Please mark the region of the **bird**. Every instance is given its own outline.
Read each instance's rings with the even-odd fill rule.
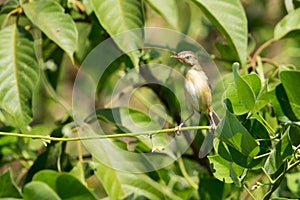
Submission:
[[[182,51],[171,56],[171,58],[175,58],[188,67],[188,69],[185,74],[185,80],[184,87],[186,99],[191,111],[187,118],[182,121],[174,130],[176,134],[180,134],[180,130],[183,125],[194,115],[194,111],[196,111],[200,114],[205,113],[209,116],[210,122],[211,130],[215,131],[216,126],[219,122],[219,119],[217,115],[214,111],[212,107],[212,92],[210,86],[208,82],[208,78],[206,74],[203,70],[201,66],[198,58],[193,51]]]

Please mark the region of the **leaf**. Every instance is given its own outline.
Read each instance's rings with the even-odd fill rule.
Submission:
[[[286,159],[292,155],[293,151],[291,143],[289,139],[289,134],[288,136],[289,129],[289,127],[276,145],[274,149],[273,148],[270,155],[266,160],[264,168],[266,169],[269,174],[273,174],[284,164]]]
[[[177,5],[175,0],[163,0],[165,1],[157,0],[146,0],[151,7],[168,22],[173,28],[177,29],[178,25],[178,10]]]
[[[61,198],[46,184],[42,182],[34,181],[25,185],[23,195],[23,199],[26,200],[38,199],[41,200],[60,200]]]
[[[294,112],[293,113],[292,105],[291,105],[285,90],[283,86],[283,84],[281,84],[277,86],[275,90],[276,96],[279,103],[282,111],[290,120],[294,121],[298,121],[298,119]]]
[[[299,121],[300,119],[300,91],[299,87],[300,83],[300,71],[290,70],[292,71],[281,71],[279,74],[280,79],[286,92],[287,98],[288,96],[289,104],[291,105],[291,109],[293,110],[293,112]]]
[[[212,170],[215,178],[216,178],[226,183],[232,183],[234,182],[233,178],[231,174],[232,172],[230,171],[234,171],[234,174],[241,175],[243,171],[244,168],[243,168],[239,166],[234,163],[228,161],[223,158],[219,155],[214,155],[212,156],[208,156],[209,159],[212,166]]]
[[[287,174],[286,176],[287,182],[287,185],[291,192],[293,192],[293,193],[298,195],[299,198],[300,194],[300,184],[299,186],[300,178],[300,172],[298,172],[296,173]]]
[[[57,171],[44,169],[45,170],[42,170],[36,173],[33,178],[33,181],[37,181],[46,183],[47,185],[55,191],[56,191],[56,183],[58,176],[59,178],[59,173]]]
[[[260,79],[257,74],[251,73],[253,74],[248,74],[242,77],[246,81],[253,91],[255,95],[255,97],[258,97],[259,94],[261,89],[261,83]]]
[[[287,15],[275,26],[274,33],[274,39],[277,40],[281,39],[287,36],[294,31],[299,31],[300,29],[300,8],[299,8],[292,11]]]
[[[21,196],[20,192],[13,181],[11,173],[11,170],[7,170],[7,171],[0,175],[0,186],[1,184],[0,193],[0,199],[8,197],[13,198],[21,198]]]
[[[249,110],[253,110],[255,105],[255,95],[252,89],[248,83],[244,80],[244,78],[239,75],[238,71],[238,67],[239,67],[238,63],[234,63],[233,65],[233,69],[234,77],[238,95],[238,97],[240,101],[244,106],[246,108]]]
[[[123,1],[115,0],[109,0],[111,1],[103,0],[90,0],[91,4],[96,15],[101,24],[114,40],[121,50],[125,52],[131,59],[135,67],[138,67],[139,61],[139,54],[136,50],[140,49],[141,47],[143,36],[143,32],[141,28],[143,28],[144,22],[142,8],[142,2],[134,0],[121,0]],[[125,31],[129,31],[123,34],[118,36],[117,34],[125,32]],[[129,30],[138,29],[134,31]]]
[[[70,15],[64,13],[64,8],[60,4],[54,1],[46,0],[42,1],[33,1],[27,4],[23,4],[23,8],[26,15],[31,21],[35,25],[42,30],[45,35],[52,40],[65,51],[72,61],[73,63],[73,55],[77,48],[78,34],[76,26]]]
[[[12,119],[12,123],[21,129],[22,133],[27,131],[27,126],[32,120],[31,102],[32,94],[38,78],[39,73],[37,63],[35,59],[34,45],[32,41],[27,38],[18,30],[16,25],[12,25],[5,28],[0,31],[0,64],[1,62],[0,71],[0,101],[1,109]]]
[[[128,196],[132,194],[137,197],[138,196],[143,196],[149,199],[157,200],[162,199],[182,199],[174,195],[170,189],[170,188],[165,185],[159,183],[144,174],[138,173],[133,173],[115,170],[115,169],[108,167],[100,162],[95,174],[103,185],[110,199],[123,199]],[[130,199],[136,199],[135,197]]]
[[[223,142],[227,144],[228,149],[234,162],[244,167],[248,167],[253,164],[252,161],[254,157],[259,153],[260,149],[258,145],[255,140],[247,130],[238,120],[234,115],[227,111],[225,118],[221,121],[218,127],[222,127],[216,130],[216,134],[219,135],[219,139]],[[220,148],[218,151],[221,156]]]
[[[247,20],[245,12],[240,1],[241,0],[221,0],[223,1],[215,0],[193,0],[196,4],[203,12],[207,17],[214,25],[224,36],[227,40],[229,44],[234,51],[237,56],[237,58],[240,62],[244,64],[246,62],[248,33]]]
[[[95,196],[94,196],[90,190],[81,183],[78,179],[71,175],[65,173],[60,175],[57,178],[56,184],[57,192],[62,199],[70,199],[74,200],[78,199],[78,200],[82,199],[89,200],[96,200]]]
[[[224,199],[224,197],[228,195],[232,192],[231,185],[220,181],[218,179],[210,178],[201,178],[198,191],[201,200],[202,199],[207,199],[211,200],[216,199]]]
[[[233,111],[236,115],[241,115],[247,113],[249,110],[240,102],[237,89],[235,84],[233,83],[231,84],[229,84],[225,92],[225,99],[229,99],[230,100]]]

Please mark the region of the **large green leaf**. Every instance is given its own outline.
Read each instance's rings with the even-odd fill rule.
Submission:
[[[214,172],[214,177],[220,180],[220,181],[224,181],[226,183],[232,183],[234,182],[234,178],[231,173],[231,171],[234,171],[235,174],[241,175],[243,171],[244,168],[241,167],[232,162],[230,162],[226,160],[219,155],[214,155],[212,156],[208,156],[209,159],[212,166],[212,168]]]
[[[218,179],[210,178],[201,178],[198,191],[201,200],[202,199],[207,199],[211,200],[216,199],[223,199],[231,193],[233,192],[232,190],[232,186],[229,184],[224,183],[223,181],[219,181]]]
[[[175,0],[146,0],[152,8],[164,18],[173,28],[177,29],[178,25],[178,10],[177,5]]]
[[[193,0],[201,9],[208,18],[225,37],[237,56],[237,59],[242,63],[246,63],[248,33],[247,20],[245,12],[240,1],[241,0],[221,0],[223,1],[217,0]]]
[[[221,124],[217,127],[221,127],[216,130],[216,134],[219,135],[219,139],[222,141],[218,148],[218,152],[221,156],[229,161],[233,160],[233,161],[241,166],[246,167],[252,166],[254,163],[252,162],[255,156],[259,153],[260,149],[259,146],[255,140],[245,127],[241,124],[235,116],[228,111],[227,111],[224,119],[219,123]],[[224,148],[220,148],[222,144]],[[226,150],[226,145],[227,147],[228,150]],[[229,156],[230,153],[231,159]]]
[[[38,77],[38,68],[35,55],[33,42],[24,36],[18,29],[16,25],[12,25],[5,28],[0,31],[0,81],[0,109],[11,118],[12,123],[20,128],[22,132],[26,132],[26,126],[32,121],[31,112],[31,104],[32,92],[36,84]]]
[[[254,92],[249,84],[245,80],[244,78],[239,75],[238,70],[239,65],[236,63],[233,64],[233,69],[234,77],[238,95],[239,100],[244,106],[246,108],[250,110],[253,110],[255,105],[255,100],[256,100]]]
[[[41,200],[60,200],[61,198],[56,194],[54,190],[53,190],[46,184],[42,182],[37,181],[33,181],[25,185],[23,193],[23,199],[26,200],[38,199]]]
[[[300,91],[299,87],[300,83],[300,71],[297,71],[294,70],[290,71],[281,71],[279,75],[281,81],[285,90],[290,104],[293,111],[293,112],[299,121],[300,117]]]
[[[83,199],[88,200],[96,200],[95,196],[92,193],[89,189],[80,182],[80,180],[69,174],[64,173],[59,176],[58,177],[56,183],[56,188],[57,192],[62,199],[66,199],[79,200]]]
[[[277,40],[289,35],[291,32],[300,30],[300,8],[297,9],[292,11],[281,20],[276,26],[274,30],[274,39]],[[297,36],[296,34],[295,36]]]
[[[159,183],[144,174],[125,172],[115,170],[101,163],[99,163],[95,173],[98,178],[103,185],[110,199],[123,199],[128,196],[133,194],[136,197],[141,196],[145,197],[148,199],[158,200],[161,199],[182,199],[177,196],[173,194],[169,187]],[[133,198],[131,199],[137,199]]]
[[[142,2],[134,0],[121,0],[123,1],[115,0],[109,0],[111,1],[103,0],[89,0],[97,17],[101,24],[114,40],[117,44],[121,50],[128,54],[132,61],[135,67],[137,67],[139,63],[139,54],[136,50],[141,48],[143,33],[142,29],[128,32],[123,36],[118,37],[117,34],[134,29],[143,28],[144,21],[143,17],[142,6]]]
[[[72,19],[70,15],[64,13],[64,8],[58,3],[54,1],[47,0],[45,1],[33,1],[27,4],[23,4],[23,8],[26,15],[32,22],[36,26],[43,31],[44,34],[52,40],[59,46],[64,50],[73,62],[73,53],[77,50],[78,34],[75,23]]]
[[[1,175],[0,176],[0,186],[1,184],[0,193],[0,198],[4,198],[8,197],[13,198],[21,198],[21,196],[20,192],[13,181],[10,170],[7,170],[6,172]]]

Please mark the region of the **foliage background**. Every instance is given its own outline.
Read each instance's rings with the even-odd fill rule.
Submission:
[[[1,1],[0,30],[0,123],[1,133],[0,144],[1,198],[30,199],[75,199],[80,198],[95,199],[259,199],[300,198],[299,176],[299,143],[300,93],[299,56],[300,2],[296,0],[227,0],[221,1],[187,0],[143,1],[129,0],[115,1],[96,0],[26,1],[9,0]],[[104,165],[87,152],[79,141],[68,141],[75,137],[71,110],[72,88],[76,74],[85,57],[95,46],[111,36],[130,29],[155,26],[167,28],[181,32],[195,39],[203,46],[218,65],[226,91],[220,94],[216,87],[214,95],[222,104],[215,110],[222,115],[222,121],[215,134],[221,136],[215,139],[215,149],[207,158],[198,159],[198,151],[207,131],[199,130],[191,147],[177,162],[163,169],[143,174],[132,174],[114,170]],[[139,64],[152,63],[166,63],[182,73],[183,69],[177,62],[169,60],[170,52],[146,50],[128,53],[116,60],[109,68],[99,82],[96,106],[98,110],[97,117],[106,129],[106,134],[120,133],[119,124],[109,117],[110,108],[107,103],[116,80],[122,77],[132,68],[139,69]],[[144,98],[135,97],[129,109],[137,109],[131,113],[133,119],[138,113],[137,123],[142,123],[148,120],[149,105],[159,103],[166,109],[169,118],[163,128],[171,128],[180,122],[181,118],[178,114],[176,101],[173,96],[154,87],[149,86],[138,91]],[[126,140],[114,139],[115,144],[127,150],[128,145],[134,152],[150,152],[152,147],[148,140],[139,138],[133,141],[137,144],[131,146],[132,136]],[[116,51],[121,51],[128,45],[135,45],[134,41],[116,41]],[[207,172],[212,167],[213,177]],[[204,126],[207,122],[204,117],[201,122]],[[180,46],[173,51],[182,51]]]

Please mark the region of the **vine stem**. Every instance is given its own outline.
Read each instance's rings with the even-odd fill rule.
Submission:
[[[198,186],[192,179],[188,174],[185,168],[182,158],[179,155],[177,161],[182,174],[186,180],[190,185],[191,186],[196,190],[198,190]]]
[[[48,136],[40,135],[24,134],[20,133],[0,132],[0,135],[6,136],[10,136],[26,138],[37,139],[44,140],[49,141],[47,140],[54,141],[67,141],[65,142],[72,141],[78,141],[96,139],[107,139],[125,137],[133,137],[147,135],[153,135],[157,134],[170,133],[174,132],[174,131],[173,127],[172,129],[165,129],[152,131],[142,132],[126,133],[114,134],[104,135],[100,135],[85,137],[62,138]],[[212,128],[209,126],[192,126],[188,127],[182,127],[181,129],[182,131],[191,130],[207,129]]]
[[[243,187],[245,190],[253,200],[257,200],[255,197],[250,191],[244,183],[243,186]]]
[[[269,40],[268,40],[264,43],[256,50],[251,59],[251,62],[250,64],[254,69],[256,65],[256,58],[260,55],[263,50],[269,46],[274,42],[277,41],[273,38]]]

